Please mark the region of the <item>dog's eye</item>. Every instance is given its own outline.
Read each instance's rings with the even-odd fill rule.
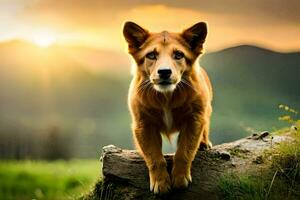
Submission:
[[[156,52],[152,51],[153,52],[150,52],[146,54],[146,58],[147,58],[151,60],[156,60],[157,56]]]
[[[176,50],[175,52],[174,50],[173,57],[174,59],[179,60],[183,58],[184,57],[184,53],[180,51]]]

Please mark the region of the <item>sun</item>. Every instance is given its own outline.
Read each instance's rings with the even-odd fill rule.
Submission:
[[[37,45],[41,47],[45,47],[44,48],[48,47],[54,43],[56,42],[56,40],[55,36],[50,34],[51,33],[40,33],[36,35],[33,38],[33,42]]]

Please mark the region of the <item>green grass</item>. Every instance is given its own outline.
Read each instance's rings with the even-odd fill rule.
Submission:
[[[258,182],[257,177],[256,177],[244,175],[238,175],[230,174],[223,176],[220,180],[219,187],[221,190],[224,199],[227,200],[255,200],[264,199],[265,193],[264,183],[260,180]]]
[[[73,160],[69,161],[55,161],[51,162],[41,161],[0,161],[0,199],[7,200],[15,200],[47,199],[52,200],[75,199],[90,190],[92,186],[100,177],[100,163],[96,160]]]
[[[293,140],[282,143],[271,150],[267,151],[263,157],[263,159],[270,163],[270,167],[255,174],[227,174],[220,178],[219,187],[224,199],[233,200],[244,200],[275,199],[300,199],[300,131],[298,130],[291,133]],[[290,130],[289,128],[285,128],[274,133],[279,135]],[[298,127],[300,127],[300,120],[294,124]]]
[[[232,148],[234,149],[230,149],[230,154],[234,156],[240,157],[241,158],[245,158],[246,157],[245,154],[246,154],[250,151],[246,150],[237,148]]]

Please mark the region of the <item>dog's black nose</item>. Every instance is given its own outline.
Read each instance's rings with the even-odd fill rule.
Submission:
[[[171,69],[159,69],[158,72],[160,78],[163,79],[169,79],[172,73]]]

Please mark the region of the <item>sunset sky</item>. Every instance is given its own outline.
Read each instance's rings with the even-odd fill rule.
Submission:
[[[125,44],[122,34],[122,26],[125,21],[131,20],[154,32],[164,30],[179,31],[199,21],[206,21],[209,26],[209,34],[206,46],[208,50],[212,51],[239,44],[253,44],[273,49],[279,51],[300,51],[300,0],[223,0],[194,0],[186,1],[174,0],[170,1],[140,0],[70,0],[0,0],[0,40],[23,39],[32,41],[42,46],[46,46],[53,43],[74,44],[113,50],[124,50]]]

